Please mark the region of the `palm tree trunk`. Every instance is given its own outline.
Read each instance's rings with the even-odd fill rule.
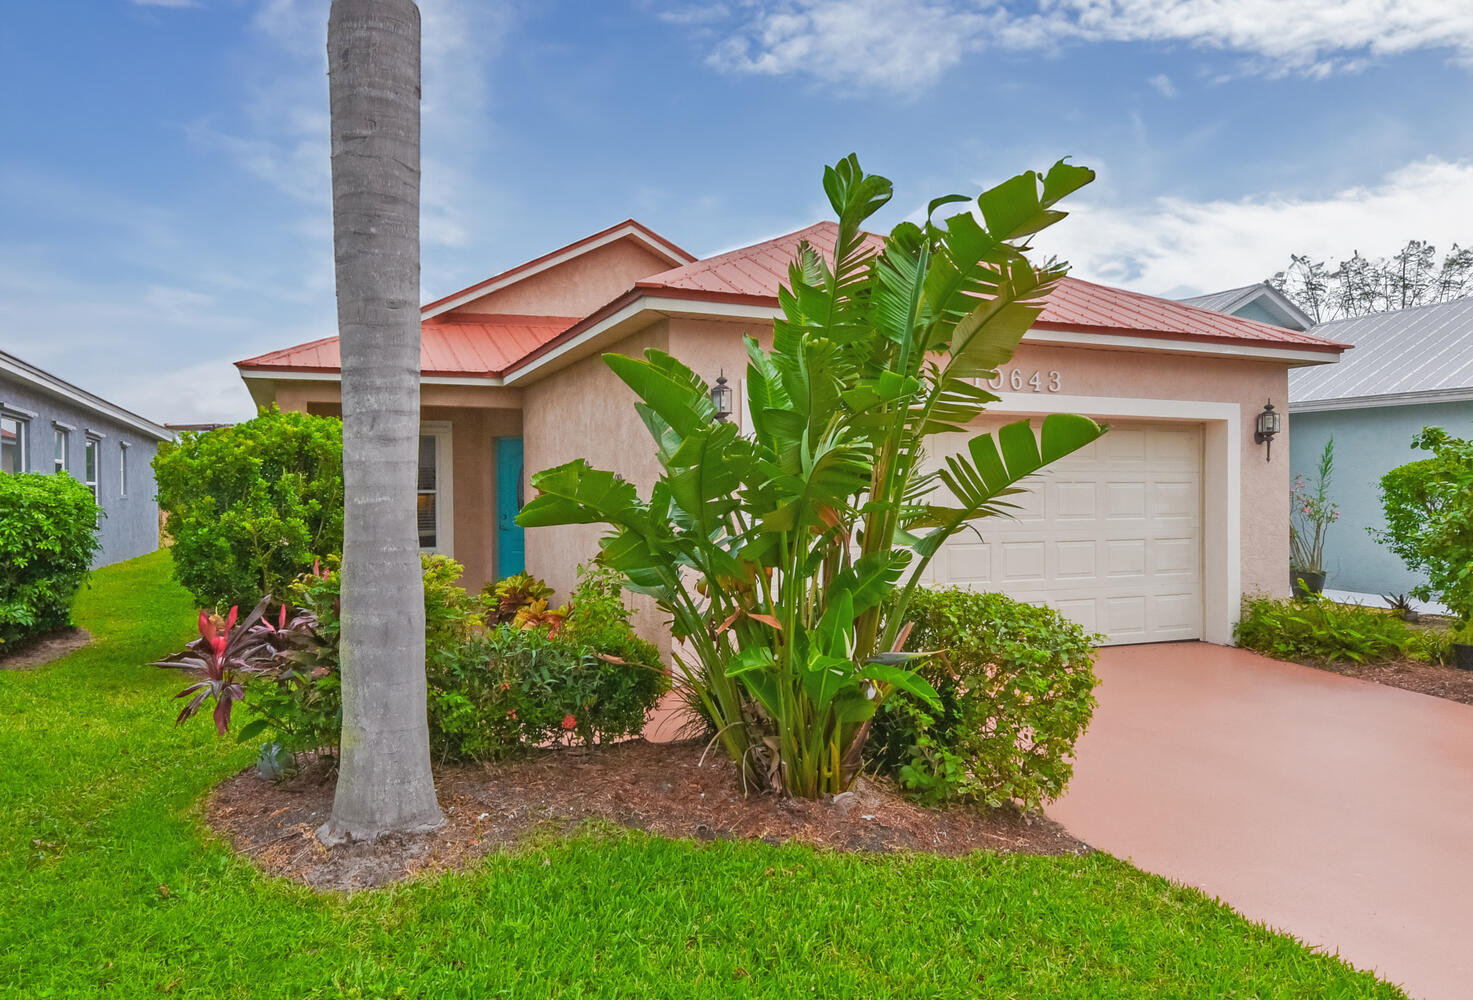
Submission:
[[[419,405],[420,312],[419,305],[420,17],[413,0],[333,0],[328,27],[334,240],[342,369],[345,503],[341,647],[343,717],[340,768],[331,818],[318,833],[325,843],[374,839],[386,833],[430,829],[443,822],[433,785],[427,727],[422,582],[415,515]]]

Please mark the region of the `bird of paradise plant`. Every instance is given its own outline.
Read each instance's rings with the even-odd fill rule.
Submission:
[[[934,469],[925,462],[925,444],[938,434],[964,433],[995,396],[981,387],[1013,353],[1066,268],[1052,261],[1036,267],[1028,258],[1028,238],[1065,216],[1055,204],[1094,178],[1093,171],[1061,161],[1043,175],[1026,171],[972,199],[955,195],[932,200],[923,223],[902,223],[880,240],[861,227],[893,194],[889,179],[864,173],[853,154],[824,171],[824,187],[839,222],[832,260],[802,245],[782,289],[771,351],[746,338],[750,435],[717,420],[706,382],[675,358],[653,349],[640,358],[605,354],[610,369],[633,390],[663,471],[646,500],[623,478],[579,460],[538,473],[531,482],[538,493],[517,517],[525,527],[604,522],[600,559],[671,617],[676,668],[715,723],[718,738],[749,784],[807,797],[843,791],[859,771],[868,726],[879,704],[899,691],[934,704],[936,692],[908,665],[924,653],[904,652],[906,606],[943,542],[973,521],[1006,512],[1023,479],[1099,437],[1105,429],[1081,416],[1050,414],[1036,432],[1026,420],[968,438],[965,449]],[[970,208],[937,223],[937,209],[960,201]]]

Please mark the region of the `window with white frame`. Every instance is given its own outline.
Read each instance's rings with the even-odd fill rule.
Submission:
[[[69,430],[65,427],[54,424],[53,431],[54,473],[61,473],[68,470]]]
[[[28,421],[24,418],[12,413],[0,411],[0,472],[19,474],[26,470],[26,454]]]
[[[127,442],[119,442],[119,474],[120,496],[126,498],[128,490],[128,477],[127,464],[128,450],[129,446]]]
[[[451,436],[449,423],[422,423],[418,449],[417,496],[417,520],[420,549],[431,553],[453,554],[451,458]]]
[[[98,484],[99,480],[100,449],[101,441],[97,437],[88,436],[85,441],[84,458],[84,483],[91,491],[95,499],[99,498]]]

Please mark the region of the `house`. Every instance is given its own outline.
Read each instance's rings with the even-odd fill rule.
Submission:
[[[1000,397],[987,423],[1073,410],[1109,422],[1113,431],[1045,474],[1016,519],[985,521],[979,535],[958,536],[933,564],[932,583],[994,588],[1054,606],[1116,643],[1200,638],[1229,643],[1243,592],[1287,589],[1289,451],[1282,440],[1271,453],[1254,439],[1255,420],[1268,399],[1285,400],[1290,369],[1336,361],[1343,346],[1304,333],[1074,279],[1063,280],[1015,357],[992,384]],[[658,475],[651,444],[626,389],[598,358],[602,352],[669,351],[711,381],[724,372],[741,394],[744,332],[769,343],[779,287],[801,241],[831,254],[837,226],[825,223],[701,260],[631,219],[423,306],[420,539],[427,550],[448,552],[465,565],[468,586],[526,567],[566,594],[578,564],[596,554],[597,526],[522,531],[513,522],[532,472],[584,456],[647,489]],[[338,344],[328,338],[239,361],[238,368],[256,402],[322,414],[340,414]]]
[[[7,473],[68,473],[89,486],[104,514],[99,525],[100,549],[94,559],[94,568],[155,551],[159,543],[159,519],[151,466],[158,444],[174,437],[167,429],[75,386],[8,353],[0,352],[0,471]]]
[[[1409,571],[1397,556],[1373,538],[1370,532],[1385,526],[1379,479],[1391,468],[1430,456],[1410,444],[1424,426],[1439,426],[1460,437],[1473,436],[1473,297],[1388,313],[1344,319],[1314,326],[1315,334],[1356,345],[1339,365],[1293,371],[1290,376],[1291,472],[1311,478],[1326,440],[1335,439],[1336,467],[1330,495],[1340,508],[1341,519],[1326,535],[1327,588],[1367,595],[1403,593],[1426,579]]]
[[[1310,331],[1315,322],[1287,297],[1264,282],[1255,284],[1194,297],[1176,300],[1186,305],[1266,323],[1301,332]]]

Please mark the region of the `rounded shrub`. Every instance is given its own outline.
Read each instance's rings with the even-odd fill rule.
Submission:
[[[30,474],[0,474],[0,653],[7,647],[69,624],[72,599],[85,578],[99,544],[97,538],[99,508],[90,490],[68,474]]]
[[[1052,609],[1028,605],[1001,594],[950,588],[918,591],[907,610],[912,626],[906,648],[936,652],[919,670],[941,697],[939,711],[911,699],[892,699],[874,717],[879,765],[926,801],[964,800],[995,806],[1011,801],[1030,811],[1061,795],[1072,775],[1073,749],[1092,716],[1097,678],[1092,669],[1096,637]]]
[[[263,593],[284,596],[290,583],[321,558],[341,553],[343,528],[342,436],[340,420],[271,408],[249,422],[205,432],[185,433],[177,444],[161,448],[154,461],[160,507],[166,512],[165,530],[171,539],[175,577],[206,607],[253,606]]]

